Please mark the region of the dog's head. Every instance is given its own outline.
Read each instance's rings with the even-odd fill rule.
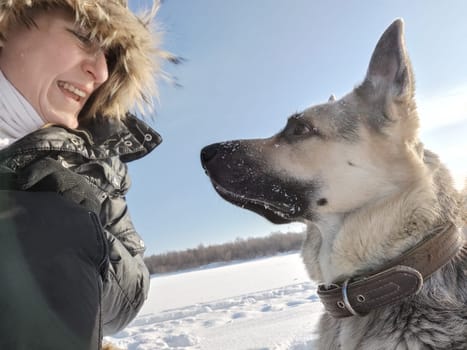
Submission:
[[[422,155],[421,146],[417,140],[418,119],[414,99],[414,79],[404,43],[402,20],[395,20],[381,37],[374,51],[363,83],[347,95],[337,100],[333,97],[326,103],[314,106],[289,117],[285,128],[277,134],[267,139],[239,140],[212,144],[201,151],[201,161],[217,192],[225,199],[237,205],[256,212],[275,223],[313,220],[322,213],[344,213],[349,212],[410,183],[421,173]]]

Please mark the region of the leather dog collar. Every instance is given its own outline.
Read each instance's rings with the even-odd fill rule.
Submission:
[[[438,226],[430,237],[422,241],[403,255],[387,264],[372,274],[359,276],[348,279],[342,283],[337,283],[329,286],[319,285],[318,294],[328,313],[335,318],[342,318],[352,316],[364,316],[374,309],[397,302],[403,299],[416,294],[421,290],[424,281],[433,273],[448,263],[450,259],[458,253],[464,243],[455,225],[451,223],[448,225]]]

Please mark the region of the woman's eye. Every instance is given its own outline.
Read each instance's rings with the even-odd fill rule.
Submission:
[[[81,42],[86,45],[91,45],[91,40],[87,37],[83,35],[79,34],[76,35]]]
[[[73,30],[70,29],[69,31],[77,38],[82,46],[87,50],[93,50],[98,48],[98,44],[87,35],[83,33]]]
[[[71,33],[82,43],[86,45],[92,44],[90,38],[85,35],[73,30],[70,30]]]

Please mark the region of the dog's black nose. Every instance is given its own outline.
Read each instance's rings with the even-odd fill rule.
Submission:
[[[220,144],[211,144],[211,145],[204,147],[201,151],[201,161],[203,165],[207,163],[215,157],[218,151],[218,145]]]

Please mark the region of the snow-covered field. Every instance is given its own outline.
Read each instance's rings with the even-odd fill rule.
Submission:
[[[209,350],[282,350],[286,349],[297,350],[313,349],[317,322],[323,309],[316,294],[316,285],[309,281],[298,252],[289,254],[220,266],[216,265],[193,271],[152,276],[149,298],[137,318],[123,331],[106,339],[124,349],[133,350],[158,350],[169,349],[192,350],[196,349]]]

